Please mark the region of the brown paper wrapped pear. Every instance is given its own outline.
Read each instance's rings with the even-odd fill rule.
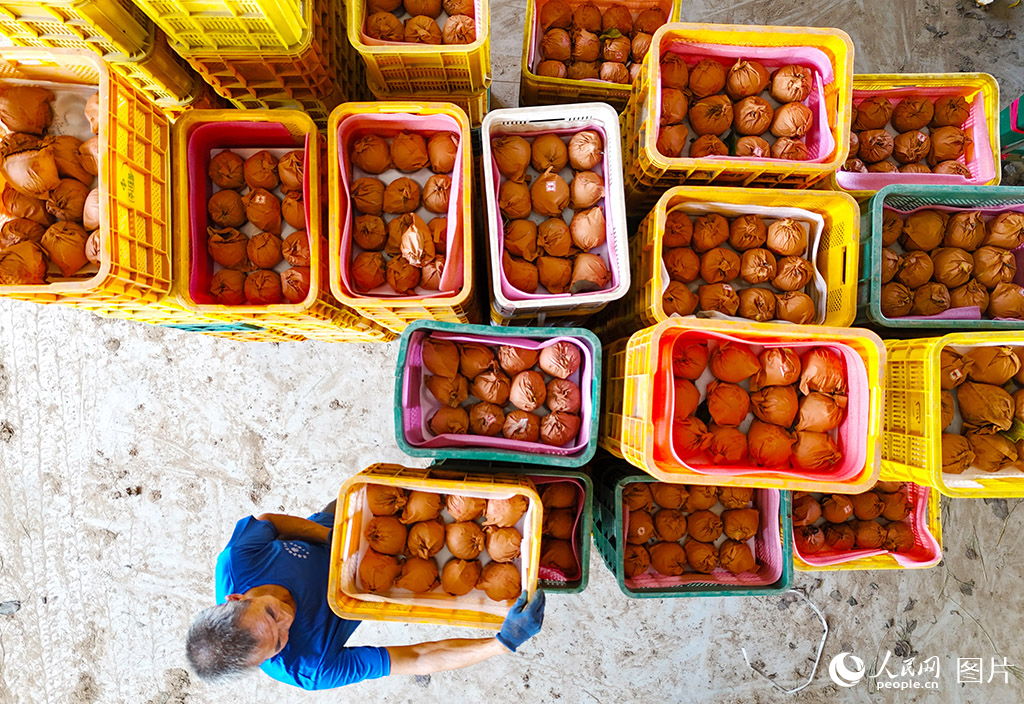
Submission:
[[[966,436],[970,449],[974,456],[970,466],[985,472],[997,472],[1007,467],[1019,459],[1015,444],[1002,434],[985,434],[974,432],[968,432]]]
[[[689,109],[688,114],[691,127],[697,135],[720,135],[726,132],[732,125],[734,116],[732,104],[725,95],[714,95],[697,100]]]
[[[386,227],[382,218],[375,215],[364,215],[355,217],[353,224],[352,237],[356,245],[367,251],[381,251],[384,247],[387,236]]]
[[[976,432],[988,434],[1009,430],[1012,424],[1015,406],[1012,397],[999,386],[968,381],[960,385],[957,390],[957,399],[965,433]]]
[[[772,97],[780,103],[801,102],[807,99],[812,89],[813,75],[811,70],[802,66],[792,64],[781,67],[772,73],[769,91]]]
[[[723,523],[721,518],[716,514],[709,510],[699,510],[690,514],[687,518],[687,532],[690,537],[701,542],[712,543],[721,536],[723,528]]]
[[[433,558],[407,557],[402,566],[400,575],[394,586],[417,593],[424,593],[436,589],[440,584],[440,580],[437,565]]]
[[[472,433],[485,436],[497,436],[501,434],[505,419],[504,409],[497,405],[483,401],[470,407],[469,412],[469,426]]]
[[[992,289],[999,283],[1009,283],[1013,281],[1016,274],[1016,261],[1013,253],[1002,248],[983,246],[973,252],[973,256],[975,276],[979,282],[987,288]]]
[[[279,186],[278,161],[268,150],[261,150],[245,160],[243,167],[244,180],[250,189],[264,189],[270,192]]]
[[[692,315],[696,310],[699,304],[699,298],[683,284],[677,281],[670,281],[668,287],[662,297],[662,303],[665,314],[670,315],[676,314],[682,316]]]
[[[601,161],[603,157],[603,140],[598,132],[591,130],[584,130],[577,133],[570,139],[567,150],[570,164],[575,171],[582,171],[594,169]]]
[[[755,536],[760,528],[760,516],[758,510],[753,508],[735,508],[722,512],[723,532],[730,539],[738,541],[746,541]]]
[[[535,138],[531,146],[531,165],[539,172],[543,172],[550,168],[554,172],[560,172],[568,164],[568,151],[566,145],[558,135],[552,134],[546,134]]]
[[[737,509],[744,508],[752,501],[754,496],[752,488],[742,487],[722,487],[718,492],[718,501],[727,509]]]
[[[688,496],[688,491],[684,485],[672,484],[661,482],[653,482],[648,485],[653,501],[659,506],[666,509],[679,509],[683,507]]]
[[[665,250],[663,257],[665,266],[672,281],[687,284],[697,280],[701,275],[701,259],[690,247],[677,247]]]
[[[710,428],[712,438],[708,448],[708,453],[713,464],[718,465],[743,463],[747,457],[748,451],[746,435],[735,428],[729,427],[719,427],[713,424]]]
[[[484,517],[484,526],[513,527],[525,513],[528,507],[528,499],[521,495],[515,495],[507,499],[491,499],[487,501]]]
[[[297,193],[302,197],[305,163],[305,157],[303,149],[297,149],[289,152],[282,157],[277,166],[277,171],[281,189],[284,194]]]
[[[305,207],[301,192],[292,191],[286,194],[284,198],[281,202],[281,214],[286,223],[299,230],[305,230],[307,226],[306,219]]]
[[[708,364],[709,354],[707,341],[693,342],[682,340],[677,342],[673,350],[673,375],[692,380],[697,380],[703,373]]]
[[[40,238],[39,244],[52,262],[58,266],[63,276],[70,277],[89,263],[85,253],[86,242],[89,236],[81,226],[74,222],[62,221],[50,226]],[[28,252],[27,247],[23,250]]]
[[[382,594],[390,590],[401,571],[401,566],[393,555],[384,555],[369,548],[360,561],[359,572],[359,579],[364,589],[373,593]]]
[[[445,45],[462,45],[474,43],[476,36],[476,28],[474,19],[467,15],[460,15],[450,15],[444,26],[442,33],[442,40]]]
[[[538,442],[540,435],[540,419],[537,415],[523,411],[516,410],[506,415],[501,434],[507,439],[528,442]]]
[[[502,372],[491,369],[477,375],[473,380],[470,387],[470,394],[483,401],[503,406],[508,402],[511,389],[511,380]]]
[[[775,257],[769,250],[761,248],[755,248],[743,252],[740,261],[739,275],[745,281],[752,284],[764,283],[773,280],[777,273],[777,262]]]
[[[763,350],[758,358],[760,368],[751,381],[751,392],[756,391],[766,386],[782,386],[795,384],[799,379],[802,369],[801,358],[790,348],[774,347]]]
[[[673,509],[661,509],[654,517],[654,521],[656,534],[656,538],[661,541],[674,542],[679,540],[686,534],[686,516],[682,511]]]
[[[542,567],[553,568],[567,574],[574,574],[578,572],[578,562],[573,552],[571,543],[567,540],[543,539],[540,563]]]
[[[885,538],[883,542],[883,547],[890,552],[908,552],[914,548],[915,540],[912,528],[907,523],[889,523],[885,529]]]
[[[427,150],[430,169],[436,173],[449,173],[453,171],[458,152],[458,137],[452,132],[437,132],[427,142]]]
[[[872,490],[861,494],[850,496],[855,517],[859,520],[872,520],[879,517],[884,509],[884,505],[878,494]]]
[[[944,430],[951,424],[954,418],[955,410],[955,403],[953,394],[948,391],[944,390],[940,392],[940,427]],[[1017,403],[1016,393],[1014,396],[1015,404]]]
[[[497,363],[493,351],[487,345],[471,342],[460,344],[460,359],[459,364],[460,372],[468,379],[472,381],[481,374],[488,371],[497,370]]]
[[[685,149],[689,131],[688,127],[683,124],[678,124],[674,125],[665,125],[660,128],[658,135],[656,146],[657,150],[662,154],[669,157],[677,157],[682,156]]]
[[[471,521],[450,523],[446,527],[446,545],[454,557],[466,560],[475,560],[485,548],[485,536],[483,531],[477,523]]]
[[[749,395],[750,409],[759,420],[786,428],[792,425],[799,409],[799,404],[796,389],[792,386],[767,386]]]
[[[767,228],[765,246],[775,254],[783,257],[800,256],[806,252],[808,244],[807,232],[799,222],[791,218],[783,218],[773,221]]]
[[[433,374],[453,378],[459,373],[460,355],[458,346],[451,341],[430,336],[423,341],[421,353],[424,366]]]
[[[264,232],[249,238],[246,248],[248,259],[255,267],[262,269],[271,269],[282,261],[281,247],[282,242],[279,236],[269,232]]]
[[[218,229],[208,228],[207,250],[213,260],[225,268],[244,270],[249,266],[247,251],[248,238],[238,230],[233,228]]]
[[[975,458],[974,452],[966,437],[947,433],[943,433],[941,439],[942,456],[941,460],[943,473],[961,474],[972,466]]]
[[[1002,345],[994,346],[980,346],[969,349],[963,356],[972,363],[967,370],[967,374],[970,380],[975,382],[1002,386],[1017,374],[1021,369],[1021,362],[1011,347]]]
[[[747,433],[748,454],[754,464],[764,467],[783,467],[788,466],[794,439],[785,429],[780,426],[758,420],[754,420]]]
[[[651,565],[658,573],[668,576],[679,576],[685,572],[687,564],[687,556],[684,547],[676,542],[658,542],[649,549]]]
[[[508,374],[513,376],[518,373],[529,369],[536,365],[539,357],[539,351],[508,345],[498,347],[497,358],[502,369]]]
[[[889,247],[882,250],[882,257],[880,273],[881,277],[881,283],[886,284],[894,279],[902,266],[903,258],[899,253]],[[973,270],[973,260],[971,260],[971,266]]]
[[[710,509],[718,502],[718,487],[702,485],[689,486],[689,490],[684,508],[688,512]]]
[[[894,107],[891,117],[893,127],[900,132],[905,132],[913,130],[919,130],[928,125],[934,114],[934,105],[929,99],[921,97],[905,97]]]
[[[930,135],[931,142],[928,157],[928,163],[933,167],[942,162],[959,159],[964,153],[970,141],[962,129],[954,126],[942,126],[931,130]]]
[[[726,340],[710,352],[710,364],[711,370],[715,377],[723,382],[739,383],[762,370],[761,364],[757,357],[747,346]]]
[[[403,42],[405,37],[403,22],[390,12],[376,12],[368,15],[366,22],[366,34],[371,37],[380,41],[395,42]]]
[[[394,257],[386,263],[386,281],[395,293],[405,296],[415,295],[415,289],[419,284],[421,276],[420,270],[411,264],[403,257]]]
[[[902,231],[903,221],[901,217],[893,211],[886,209],[883,212],[882,243],[884,247],[889,247],[896,243]]]
[[[753,572],[756,567],[756,561],[748,545],[743,542],[727,539],[722,544],[719,549],[719,564],[734,574],[738,574],[746,572]]]
[[[516,599],[521,591],[521,578],[519,569],[515,565],[499,562],[489,562],[483,569],[476,587],[485,592],[492,601],[506,601]]]
[[[822,347],[813,349],[802,358],[802,369],[800,381],[800,392],[806,394],[815,391],[832,394],[847,392],[847,386],[844,363],[835,351]]]
[[[480,561],[476,560],[469,561],[453,558],[446,563],[441,573],[441,585],[443,590],[453,596],[464,596],[475,588],[481,575],[482,569]]]
[[[792,256],[787,256],[778,260],[776,276],[771,280],[772,286],[784,292],[801,290],[810,284],[814,277],[814,269],[810,262],[802,257]]]
[[[441,494],[425,491],[412,490],[409,494],[400,519],[404,525],[437,519],[443,506],[443,498]]]
[[[808,431],[795,431],[795,441],[791,457],[791,463],[793,467],[802,470],[817,471],[826,470],[842,460],[842,454],[835,442],[828,434]]]
[[[452,180],[450,176],[442,174],[435,174],[429,177],[422,191],[422,203],[424,208],[430,212],[443,214],[448,212],[452,184]]]
[[[436,435],[449,434],[465,434],[469,428],[469,417],[467,411],[461,407],[453,408],[447,406],[443,406],[430,418],[429,427],[432,433]]]
[[[407,504],[408,498],[406,491],[398,487],[387,485],[367,484],[365,491],[366,504],[375,516],[389,516],[395,514]]]
[[[798,527],[814,524],[821,516],[821,507],[818,501],[814,497],[809,494],[803,493],[794,497],[792,507],[792,515],[793,525]]]
[[[709,59],[704,59],[689,70],[689,79],[688,86],[693,95],[700,98],[719,93],[725,86],[727,77],[725,67],[719,62]]]
[[[540,427],[540,439],[545,444],[560,447],[572,441],[578,434],[581,422],[579,416],[560,412],[553,412],[541,418]]]
[[[623,487],[622,496],[623,503],[632,511],[650,511],[653,507],[653,498],[650,489],[650,483],[642,482],[633,482]]]
[[[829,523],[824,526],[824,531],[825,547],[830,550],[837,552],[848,551],[853,549],[856,543],[856,536],[855,532],[851,526],[840,523]]]
[[[389,169],[392,165],[389,144],[382,138],[373,134],[360,137],[353,143],[350,156],[353,163],[356,167],[370,174],[379,174]]]
[[[311,273],[309,267],[294,267],[284,271],[281,275],[281,286],[284,297],[291,303],[300,303],[306,300],[312,284]]]
[[[244,284],[247,275],[243,272],[225,268],[215,273],[210,282],[210,292],[215,302],[224,305],[241,305],[245,303]]]
[[[235,190],[221,190],[214,194],[209,201],[207,209],[208,214],[214,225],[220,228],[238,228],[246,221],[246,210],[242,198]]]
[[[907,251],[919,250],[928,252],[940,246],[946,233],[946,228],[950,218],[946,213],[932,210],[920,210],[908,216],[903,224],[902,230],[898,238],[900,245]],[[946,242],[947,246],[959,246],[965,249],[970,249],[957,239]]]
[[[374,550],[382,554],[395,555],[402,553],[406,545],[407,529],[399,520],[392,516],[378,516],[371,519],[364,532],[364,536]]]
[[[506,179],[499,188],[499,207],[502,215],[511,219],[517,219],[528,218],[532,211],[529,188],[526,184]]]
[[[557,28],[551,28],[542,35],[540,46],[541,54],[549,61],[553,61],[562,62],[570,60],[572,53],[572,40],[571,36],[565,29]]]
[[[39,244],[33,241],[22,241],[0,250],[0,284],[5,285],[40,284],[45,283],[47,264],[45,253]]]
[[[268,190],[261,188],[253,188],[241,199],[245,209],[245,217],[259,230],[269,232],[280,235],[282,228],[281,201]]]
[[[974,270],[974,261],[971,253],[959,248],[945,247],[933,251],[930,256],[933,270],[932,277],[938,282],[952,289],[964,285],[970,280]],[[901,280],[906,286],[914,288],[903,279],[901,270]]]
[[[568,508],[574,506],[576,503],[577,494],[576,485],[568,481],[561,481],[557,482],[553,482],[542,485],[543,489],[540,493],[541,501],[545,509],[554,508]]]
[[[468,384],[466,378],[458,374],[453,378],[436,375],[427,376],[426,383],[427,388],[434,397],[445,406],[456,408],[468,398]]]
[[[795,546],[798,552],[805,555],[817,553],[824,549],[825,543],[824,532],[816,526],[810,525],[794,530],[794,540]]]
[[[693,383],[686,379],[678,377],[673,377],[673,382],[675,395],[673,415],[675,420],[681,421],[694,413],[699,405],[701,398],[701,393]]]
[[[847,399],[845,395],[832,395],[819,392],[812,392],[801,399],[796,423],[795,430],[806,430],[818,432],[827,432],[838,427],[844,418]]]
[[[1024,212],[1016,211],[1006,211],[995,216],[987,224],[987,235],[984,241],[984,245],[1014,250],[1024,244]]]
[[[734,427],[740,425],[746,417],[752,401],[746,390],[736,384],[721,382],[716,380],[709,383],[706,390],[706,398],[708,410],[716,425]]]
[[[700,276],[708,284],[712,284],[728,282],[738,277],[740,269],[740,257],[731,250],[721,247],[717,247],[708,251],[701,257]]]
[[[554,509],[545,513],[542,530],[544,535],[548,535],[557,539],[572,540],[576,517],[576,513],[575,509],[563,508],[565,509]]]
[[[734,288],[728,284],[717,283],[715,284],[703,285],[698,288],[698,293],[700,310],[707,311],[716,311],[728,315],[736,315],[739,307],[739,298]]]
[[[992,289],[986,313],[988,317],[997,318],[1024,319],[1024,288],[1014,283],[999,283]]]
[[[837,494],[824,497],[821,503],[821,508],[822,516],[828,521],[834,523],[841,523],[851,518],[854,514],[854,506],[851,497]]]
[[[528,261],[511,256],[508,251],[502,251],[502,264],[505,275],[512,287],[527,293],[535,292],[539,284],[539,275],[537,267]]]
[[[410,556],[426,559],[433,557],[445,546],[446,532],[444,523],[439,520],[431,520],[413,524],[408,531],[406,551]]]
[[[486,530],[486,549],[491,559],[500,562],[510,562],[520,556],[522,537],[518,530],[513,527],[505,527],[501,528],[489,527]]]
[[[706,574],[710,574],[718,566],[719,558],[719,550],[713,545],[688,538],[683,546],[689,564],[695,571]]]
[[[446,498],[446,509],[455,521],[472,521],[482,515],[486,507],[486,500],[481,498],[469,497],[453,494],[449,494]]]
[[[505,178],[519,182],[523,182],[531,159],[531,144],[522,137],[507,135],[492,138],[492,152],[495,163],[499,171]]]
[[[627,544],[624,550],[624,574],[626,578],[633,578],[647,571],[650,566],[651,562],[650,554],[644,546]]]
[[[855,538],[855,544],[858,549],[877,549],[883,546],[885,535],[885,528],[879,523],[872,520],[854,520],[849,525],[854,530]]]
[[[655,536],[655,529],[653,521],[650,514],[646,511],[631,511],[628,518],[628,523],[626,535],[626,542],[632,544],[643,544]]]
[[[753,215],[743,215],[733,220],[730,225],[729,244],[736,250],[742,252],[762,247],[767,239],[767,227],[760,217]]]
[[[901,492],[896,492],[892,493],[877,493],[883,505],[881,516],[890,521],[903,521],[913,510],[914,506],[905,493]]]
[[[857,131],[881,129],[888,123],[893,111],[893,106],[885,96],[876,95],[868,97],[855,107],[853,129]]]
[[[673,448],[678,456],[684,460],[694,456],[707,449],[711,441],[711,436],[705,424],[694,415],[682,421],[673,422]]]
[[[281,285],[280,275],[276,271],[260,269],[249,274],[246,278],[244,286],[244,291],[247,303],[255,305],[268,305],[280,303],[283,299],[283,291]]]
[[[964,356],[949,347],[940,350],[940,387],[947,390],[956,388],[968,379],[968,375],[974,363],[972,359]]]

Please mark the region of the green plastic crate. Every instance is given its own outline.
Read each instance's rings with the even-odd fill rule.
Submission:
[[[499,473],[525,475],[531,478],[535,476],[564,478],[577,480],[583,484],[585,497],[577,538],[580,546],[580,556],[581,574],[579,579],[564,583],[540,579],[539,584],[547,593],[566,594],[580,593],[587,587],[589,580],[590,548],[590,537],[592,530],[593,496],[594,488],[590,476],[581,470],[539,468],[532,465],[513,464],[502,462],[478,462],[459,460],[440,460],[431,465],[446,469],[476,473]]]
[[[608,455],[604,455],[592,464],[595,489],[593,535],[596,546],[606,565],[615,576],[621,591],[631,598],[669,598],[747,596],[763,596],[783,593],[791,587],[794,570],[790,492],[780,491],[780,538],[782,546],[782,572],[777,582],[761,587],[739,587],[709,583],[696,583],[660,589],[633,589],[626,585],[623,567],[623,555],[621,547],[625,543],[623,534],[622,489],[624,485],[635,482],[656,483],[657,479],[638,471],[625,461]],[[772,489],[755,489],[755,491],[779,491]]]
[[[921,328],[964,331],[1015,330],[1024,329],[1024,321],[982,319],[978,320],[916,320],[904,318],[888,318],[882,314],[880,303],[881,295],[881,262],[883,205],[903,211],[930,206],[946,206],[967,209],[1020,206],[1024,204],[1024,188],[989,186],[937,186],[889,185],[878,192],[861,206],[861,259],[863,263],[858,284],[856,326],[868,323],[890,328]]]
[[[419,457],[538,464],[556,467],[580,467],[587,464],[596,453],[598,434],[598,422],[600,411],[601,345],[597,337],[588,330],[580,328],[499,327],[424,320],[413,323],[402,333],[395,377],[395,434],[398,445],[408,456]],[[409,341],[417,331],[433,331],[498,338],[535,337],[545,339],[555,337],[572,337],[589,346],[593,362],[589,442],[573,456],[538,454],[494,448],[462,447],[427,448],[414,446],[405,438],[404,419],[407,410],[403,405],[403,388]]]
[[[1002,153],[1002,158],[1024,158],[1024,106],[1021,97],[1016,100],[1000,113],[1000,122]]]

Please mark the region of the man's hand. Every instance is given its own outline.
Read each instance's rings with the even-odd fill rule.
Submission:
[[[518,599],[509,612],[496,639],[513,652],[528,639],[540,632],[543,622],[545,599],[544,590],[538,589],[535,594],[533,600],[527,603],[527,592],[523,591]]]

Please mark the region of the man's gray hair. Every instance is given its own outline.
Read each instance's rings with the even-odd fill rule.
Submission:
[[[249,605],[247,600],[227,602],[204,609],[196,617],[188,632],[186,647],[188,661],[198,676],[204,680],[213,682],[237,679],[253,668],[252,657],[259,643],[254,635],[239,622]]]

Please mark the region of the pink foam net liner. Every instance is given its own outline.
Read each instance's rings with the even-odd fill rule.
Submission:
[[[742,587],[768,586],[778,581],[783,573],[783,549],[780,530],[780,491],[772,489],[759,489],[754,491],[753,507],[760,512],[760,528],[758,534],[746,542],[757,560],[757,571],[734,574],[721,566],[717,567],[709,574],[690,572],[677,576],[661,575],[651,567],[645,573],[623,580],[630,589],[644,589],[667,588],[689,585],[720,585]],[[623,505],[624,522],[623,536],[628,534],[630,512],[628,506]],[[715,543],[719,546],[725,540],[724,536]]]
[[[845,481],[854,478],[863,468],[867,459],[867,438],[871,403],[870,396],[870,387],[864,362],[854,349],[844,345],[823,343],[819,341],[789,341],[776,343],[759,343],[764,349],[784,347],[800,351],[815,348],[827,348],[839,354],[844,361],[848,388],[846,414],[836,433],[836,439],[844,458],[838,465],[823,471],[804,470],[788,467],[771,468],[748,465],[714,466],[704,453],[684,462],[677,453],[673,442],[670,449],[674,462],[698,474],[730,476],[771,473],[811,480]],[[713,339],[721,341],[730,341],[749,347],[754,343],[719,333],[688,331],[679,336],[675,344],[684,339]],[[675,406],[675,388],[670,372],[665,375],[670,412]]]
[[[983,93],[979,90],[972,96],[965,96],[970,106],[969,116],[963,128],[973,141],[973,152],[969,160],[963,155],[957,160],[971,171],[971,178],[950,174],[914,173],[863,173],[840,171],[836,172],[836,181],[843,189],[856,191],[861,190],[877,191],[890,184],[963,185],[984,185],[995,177],[995,162],[987,124]],[[870,96],[885,96],[893,106],[905,97],[924,97],[933,100],[940,97],[952,95],[962,95],[965,90],[954,87],[906,87],[888,90],[854,91],[854,107]]]
[[[303,142],[307,160],[309,153],[309,140],[296,137],[282,123],[236,122],[214,122],[198,126],[189,135],[186,148],[188,161],[190,269],[189,293],[193,301],[205,304],[216,303],[209,291],[209,285],[214,273],[214,262],[207,252],[208,202],[215,190],[208,173],[212,150],[236,148],[296,148]],[[303,199],[306,209],[306,218],[310,220],[309,173],[304,173]]]
[[[461,213],[468,204],[464,203],[463,173],[464,149],[460,126],[452,117],[442,114],[420,115],[397,113],[382,115],[366,113],[351,116],[341,121],[338,128],[338,150],[341,196],[339,200],[339,220],[342,231],[339,255],[341,259],[340,276],[343,287],[353,297],[377,299],[384,298],[434,298],[447,297],[458,291],[463,280],[463,238]],[[419,133],[454,132],[459,139],[454,169],[451,175],[451,197],[447,214],[448,222],[445,257],[446,261],[440,283],[440,291],[418,291],[414,296],[399,296],[386,285],[369,292],[359,292],[350,276],[349,265],[354,246],[352,238],[352,218],[350,214],[350,185],[352,176],[349,172],[348,156],[350,143],[367,132],[389,139],[406,130]]]
[[[911,214],[924,210],[934,210],[951,213],[978,211],[987,216],[993,216],[999,213],[1009,211],[1015,211],[1024,213],[1024,205],[1008,206],[997,206],[968,208],[936,205],[924,206],[905,211],[896,209],[886,205],[884,209],[899,213],[904,219]],[[931,316],[904,316],[891,319],[896,320],[980,320],[984,319],[983,312],[977,305],[967,307],[951,308],[939,314]],[[1013,283],[1024,287],[1024,244],[1013,251],[1017,267]],[[1018,320],[1005,318],[993,318],[997,320]]]
[[[463,335],[450,333],[415,331],[409,339],[402,381],[402,420],[405,439],[413,446],[429,448],[460,447],[483,447],[534,454],[572,456],[584,450],[590,443],[591,420],[597,409],[592,407],[592,386],[595,382],[592,350],[583,339],[572,337],[552,337],[543,339],[478,335]],[[562,341],[578,346],[581,353],[581,366],[569,379],[578,385],[581,391],[580,430],[575,440],[562,447],[556,447],[537,442],[530,442],[470,434],[447,434],[435,435],[429,430],[428,421],[441,406],[426,388],[426,370],[422,362],[422,344],[428,336],[460,343],[472,342],[496,346],[516,346],[533,350],[540,350]]]
[[[889,555],[901,566],[905,568],[929,567],[941,561],[942,553],[939,543],[928,528],[928,501],[930,488],[908,483],[906,487],[910,501],[915,505],[910,515],[903,521],[911,526],[915,539],[914,549],[905,553],[891,553],[884,549],[840,551],[824,550],[814,554],[804,554],[799,551],[798,544],[794,540],[794,552],[802,560],[811,566],[827,566],[841,564],[858,559],[883,555]],[[800,529],[794,527],[794,532]],[[823,518],[820,523],[824,524]]]
[[[602,197],[602,207],[604,211],[606,227],[605,246],[607,255],[606,262],[611,277],[610,284],[600,291],[581,293],[527,293],[511,285],[499,259],[498,272],[502,294],[510,301],[538,301],[574,299],[582,302],[594,297],[603,295],[619,286],[619,268],[616,264],[620,258],[628,256],[627,252],[618,252],[617,247],[617,238],[613,237],[614,225],[614,214],[610,212],[606,199]],[[492,139],[506,134],[534,138],[549,134],[564,136],[570,136],[585,130],[593,130],[600,134],[603,144],[607,145],[608,141],[607,135],[602,124],[596,121],[590,121],[583,123],[576,123],[574,127],[525,133],[519,132],[494,132],[486,138]],[[498,193],[502,177],[492,151],[492,156],[490,173],[494,186],[494,194]],[[605,185],[615,183],[620,176],[609,174],[608,158],[602,158],[601,172]],[[498,241],[496,245],[500,251],[504,251],[504,220],[499,214],[498,221]],[[590,253],[600,253],[601,248],[597,248]]]
[[[539,579],[554,582],[564,582],[575,581],[581,577],[581,562],[580,527],[585,499],[585,489],[583,483],[571,477],[535,476],[530,475],[530,479],[537,485],[538,494],[542,493],[544,484],[560,482],[569,482],[577,487],[576,508],[576,517],[574,523],[571,543],[577,567],[575,571],[568,573],[557,568],[540,565],[539,570]],[[583,539],[589,539],[589,536],[583,536]]]
[[[829,126],[827,107],[824,95],[824,86],[831,84],[835,79],[830,59],[821,51],[811,47],[754,47],[693,43],[667,39],[662,42],[661,55],[671,52],[683,56],[690,68],[705,59],[717,60],[728,69],[739,58],[759,61],[769,72],[786,65],[795,64],[813,69],[812,90],[805,103],[815,115],[814,123],[803,138],[808,150],[808,159],[800,163],[822,163],[829,160],[835,150],[836,143]],[[654,102],[652,115],[661,116],[660,66],[656,66],[654,77]],[[739,159],[758,162],[780,160],[768,158],[726,156],[705,156],[700,159],[735,161]]]

